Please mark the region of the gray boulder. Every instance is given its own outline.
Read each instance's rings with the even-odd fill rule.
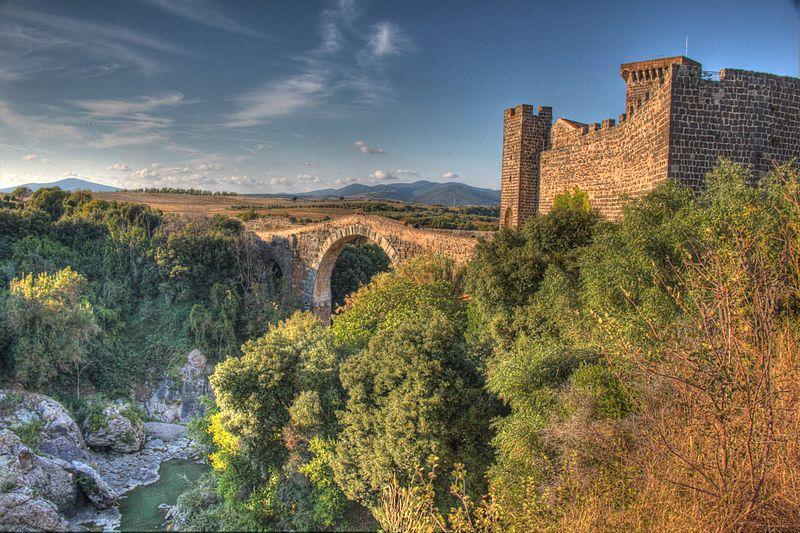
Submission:
[[[85,441],[88,446],[96,450],[110,450],[122,453],[130,453],[138,451],[144,446],[145,438],[143,421],[133,412],[131,406],[118,400],[103,407],[100,416],[88,417],[84,424]]]
[[[179,423],[186,422],[204,415],[204,408],[201,402],[202,397],[211,394],[208,377],[210,369],[205,355],[199,349],[194,349],[188,354],[186,363],[182,367],[179,373],[178,379],[167,377],[155,387],[146,404],[148,414],[152,417],[163,422],[172,423]]]
[[[183,439],[187,438],[187,427],[184,425],[159,422],[145,422],[145,431],[149,438],[158,439],[164,442],[172,442],[179,439]]]
[[[15,486],[11,490],[0,492],[0,531],[68,531],[68,523],[66,519],[59,511],[55,504],[47,500],[35,496],[31,487]]]
[[[36,495],[53,503],[61,513],[68,514],[74,513],[78,500],[79,495],[75,475],[64,462],[56,458],[47,458],[36,455],[31,449],[24,445],[16,434],[7,430],[0,430],[0,468],[4,473],[5,482],[10,485],[29,488],[35,491]]]
[[[107,509],[117,503],[119,497],[116,493],[100,475],[97,471],[85,464],[74,460],[71,464],[77,482],[90,502],[96,507],[100,509]]]
[[[25,427],[37,429],[39,433],[36,445],[39,451],[67,461],[77,460],[88,461],[87,451],[80,428],[63,405],[49,397],[20,390],[2,389],[0,393],[0,429],[9,429],[18,431]]]

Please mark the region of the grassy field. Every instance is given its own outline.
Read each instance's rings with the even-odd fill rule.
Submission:
[[[111,201],[142,203],[165,212],[189,215],[213,215],[217,214],[237,217],[243,220],[253,222],[260,221],[264,229],[313,223],[357,212],[369,213],[407,222],[422,227],[449,229],[496,230],[498,219],[498,208],[464,206],[460,207],[434,206],[391,201],[353,200],[295,200],[257,197],[240,195],[234,196],[220,196],[161,193],[126,192],[107,193],[93,193],[94,197]]]

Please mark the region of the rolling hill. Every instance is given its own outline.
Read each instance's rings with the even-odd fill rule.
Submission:
[[[86,190],[94,192],[113,192],[120,189],[112,186],[92,182],[76,178],[67,178],[62,180],[46,183],[28,183],[0,189],[0,193],[7,193],[12,191],[19,187],[27,187],[34,191],[46,187],[57,187],[65,191]]]
[[[500,196],[500,191],[475,187],[461,183],[450,182],[440,183],[422,180],[409,183],[400,183],[371,185],[352,184],[339,189],[323,189],[305,193],[265,195],[282,197],[291,196],[314,199],[343,197],[348,199],[359,198],[378,200],[394,200],[427,204],[437,204],[449,206],[470,205],[493,206],[499,204]]]

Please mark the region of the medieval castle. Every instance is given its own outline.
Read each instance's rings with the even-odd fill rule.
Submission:
[[[626,84],[625,113],[619,116],[619,124],[612,118],[591,125],[562,118],[553,123],[552,107],[540,107],[535,115],[532,105],[522,105],[505,110],[502,161],[501,226],[516,228],[537,213],[547,213],[557,195],[577,187],[587,193],[592,205],[608,218],[618,218],[626,198],[644,194],[665,180],[672,179],[696,189],[702,188],[705,175],[721,157],[746,165],[757,175],[767,172],[776,164],[800,157],[800,79],[725,68],[718,73],[705,73],[700,63],[682,56],[622,64],[619,72]]]

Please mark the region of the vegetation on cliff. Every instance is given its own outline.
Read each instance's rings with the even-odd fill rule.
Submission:
[[[181,527],[188,529],[308,530],[369,529],[428,531],[635,530],[725,530],[790,528],[800,522],[799,397],[800,170],[782,166],[756,184],[744,168],[724,162],[708,177],[706,190],[698,195],[669,182],[627,206],[619,222],[602,221],[580,190],[561,195],[549,214],[535,218],[519,231],[503,230],[481,244],[466,269],[433,257],[421,257],[375,276],[348,297],[329,328],[307,313],[289,314],[257,269],[260,247],[234,222],[224,219],[180,220],[136,206],[91,201],[82,196],[37,191],[27,207],[0,210],[0,253],[3,369],[7,379],[35,388],[123,390],[122,380],[135,380],[191,343],[200,345],[218,361],[212,381],[216,402],[194,426],[195,436],[205,444],[214,473],[179,500]],[[342,277],[342,295],[382,266],[370,249],[352,252],[350,278]],[[30,371],[41,366],[48,380]]]
[[[143,206],[94,200],[84,192],[69,193],[56,189],[39,189],[25,202],[0,211],[0,370],[4,382],[54,395],[73,405],[78,396],[100,391],[111,397],[128,396],[136,384],[161,377],[166,368],[176,365],[194,345],[202,345],[211,357],[219,359],[240,353],[240,345],[248,338],[260,335],[290,307],[269,284],[263,246],[237,222],[227,218],[195,219],[166,216]]]

